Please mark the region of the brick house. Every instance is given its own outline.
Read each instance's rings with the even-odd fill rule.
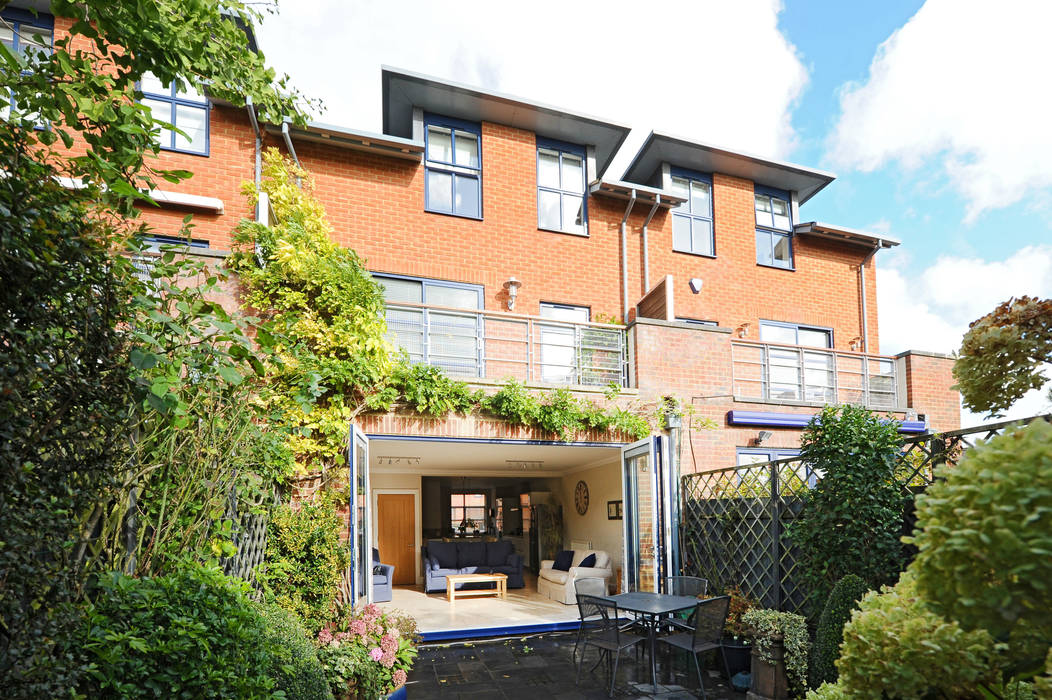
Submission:
[[[484,417],[425,418],[404,413],[366,416],[353,430],[352,476],[369,496],[353,508],[358,596],[370,598],[371,547],[396,568],[395,583],[419,587],[426,579],[420,551],[429,539],[455,536],[461,522],[476,521],[480,534],[511,538],[529,570],[545,558],[537,522],[544,508],[561,510],[561,547],[608,551],[612,560],[612,586],[650,590],[676,566],[677,483],[679,474],[792,455],[809,417],[827,403],[861,403],[901,420],[903,433],[959,428],[959,397],[951,388],[951,358],[924,352],[879,355],[875,262],[879,251],[899,244],[889,237],[809,220],[803,210],[807,201],[834,180],[831,173],[652,132],[622,175],[608,168],[630,132],[624,125],[485,90],[392,68],[383,68],[383,134],[330,125],[261,124],[249,110],[144,83],[147,102],[189,135],[165,134],[158,166],[191,170],[194,178],[156,196],[161,208],[143,212],[161,240],[176,233],[185,214],[194,213],[192,254],[222,259],[238,220],[267,214],[250,210],[239,189],[258,176],[261,148],[280,147],[312,173],[339,243],[357,250],[387,292],[389,338],[412,356],[484,388],[513,377],[538,389],[561,386],[600,403],[610,382],[622,387],[617,401],[649,405],[669,396],[688,408],[684,422],[633,445],[607,434],[580,435],[572,442]],[[61,22],[4,11],[41,29],[62,32]],[[539,616],[540,624],[558,624],[564,618]],[[534,628],[504,621],[502,630]]]

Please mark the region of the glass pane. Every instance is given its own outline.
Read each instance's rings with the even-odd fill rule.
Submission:
[[[476,289],[466,289],[433,284],[429,284],[426,288],[426,303],[434,305],[475,310],[479,308],[479,295]]]
[[[774,235],[773,259],[776,265],[787,267],[791,266],[791,254],[790,239],[788,236]]]
[[[789,230],[790,226],[790,221],[788,205],[784,200],[772,199],[773,219],[773,225],[777,228],[785,230]]]
[[[188,82],[184,81],[184,88],[177,91],[177,96],[184,99],[201,102],[205,102],[206,98],[191,85]]]
[[[567,328],[542,328],[540,332],[541,350],[541,380],[548,382],[569,384],[575,382],[575,367],[576,349],[574,345],[574,334],[572,330]]]
[[[793,345],[797,344],[796,328],[769,324],[760,323],[760,339],[764,342]]]
[[[479,153],[477,135],[459,130],[455,132],[455,162],[457,165],[476,168],[479,167]]]
[[[712,245],[711,222],[703,219],[693,219],[691,223],[692,233],[692,252],[708,255],[713,255]]]
[[[207,115],[205,109],[180,105],[176,105],[176,119],[175,126],[187,135],[176,133],[175,147],[200,153],[206,152],[206,131]]]
[[[766,462],[772,459],[771,455],[768,453],[739,453],[737,456],[737,464],[740,466],[755,464]]]
[[[40,49],[50,49],[51,43],[51,30],[43,28],[35,27],[23,24],[20,29],[20,49],[23,51],[29,47]]]
[[[769,197],[761,195],[756,195],[755,199],[756,221],[757,225],[764,226],[773,226],[773,221]]]
[[[559,158],[556,152],[545,150],[538,150],[538,184],[545,187],[560,188],[559,169]]]
[[[456,204],[455,211],[458,215],[476,217],[480,217],[480,198],[479,194],[480,182],[476,177],[455,176],[456,193],[455,204]]]
[[[544,190],[540,190],[538,200],[538,225],[542,228],[558,230],[561,228],[560,211],[560,194]]]
[[[671,185],[670,189],[672,193],[688,200],[681,206],[685,207],[689,206],[689,200],[690,195],[689,190],[689,181],[683,178],[673,177],[671,180]]]
[[[5,26],[0,26],[0,41],[9,48],[13,48],[13,42],[14,34],[12,28]]]
[[[429,126],[427,136],[427,158],[430,160],[450,163],[452,160],[452,139],[450,130],[442,127]]]
[[[709,195],[709,184],[700,182],[692,182],[690,195],[691,211],[697,215],[707,216],[710,214]]]
[[[418,310],[396,309],[388,309],[386,314],[387,332],[387,339],[396,347],[405,350],[413,362],[422,362],[424,358],[424,319],[423,312]]]
[[[485,506],[485,494],[465,494],[464,499],[465,505],[470,506],[481,507]]]
[[[798,343],[796,344],[815,347],[831,347],[830,339],[830,332],[823,330],[809,329],[799,328]]]
[[[557,320],[568,322],[588,322],[590,317],[590,312],[587,307],[565,306],[557,306],[549,304],[542,304],[540,310],[540,314],[542,318]]]
[[[584,170],[583,161],[580,157],[566,154],[562,155],[562,189],[566,191],[578,193],[583,193],[584,189]]]
[[[141,90],[146,93],[150,93],[166,95],[170,93],[169,87],[156,78],[152,73],[146,72],[141,79]]]
[[[154,119],[162,121],[166,123],[170,123],[172,119],[171,109],[172,103],[157,100],[145,99],[141,102],[144,106],[150,109]],[[154,131],[158,143],[163,147],[172,147],[172,133],[170,129],[166,129],[158,125],[154,125]]]
[[[584,233],[584,223],[583,214],[584,201],[582,197],[577,195],[563,195],[563,212],[564,218],[562,230],[577,233]]]
[[[763,231],[757,231],[755,236],[756,240],[756,259],[758,264],[769,265],[773,265],[771,246],[771,235]]]
[[[453,178],[451,174],[433,170],[427,170],[427,206],[429,210],[446,213],[452,213],[452,184]]]
[[[385,299],[390,302],[396,302],[401,301],[405,302],[422,303],[422,283],[418,281],[389,278],[378,278],[377,282],[383,287]]]
[[[673,246],[675,250],[687,251],[691,251],[691,221],[689,216],[674,214],[672,218],[673,226]]]

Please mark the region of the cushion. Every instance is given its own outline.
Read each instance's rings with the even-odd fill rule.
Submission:
[[[489,566],[500,566],[505,564],[508,558],[513,552],[514,548],[512,542],[505,540],[486,543],[486,549],[485,564]]]
[[[382,576],[374,575],[373,578],[373,585],[386,585],[388,582],[386,576]]]
[[[588,568],[595,567],[596,563],[596,556],[594,552],[585,557],[578,566]]]
[[[567,571],[563,571],[551,569],[542,569],[539,576],[544,579],[562,585],[566,583],[569,575]]]
[[[552,568],[559,571],[568,571],[572,564],[574,551],[570,550],[562,550],[556,556]]]
[[[460,542],[456,544],[457,550],[457,565],[462,568],[472,566],[477,566],[483,564],[485,560],[485,544],[482,542]]]
[[[372,547],[372,559],[374,563],[380,563],[380,555],[378,549],[374,547],[373,549]]]
[[[383,565],[375,565],[372,570],[373,575],[385,576],[386,574]]]
[[[440,568],[445,569],[457,569],[457,547],[456,543],[448,542],[430,541],[428,547],[428,555],[438,561]]]

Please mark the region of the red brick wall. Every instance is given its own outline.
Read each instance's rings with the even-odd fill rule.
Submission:
[[[961,413],[959,392],[950,388],[956,383],[952,373],[954,361],[952,357],[916,351],[909,351],[899,355],[904,361],[907,398],[908,404],[920,414],[925,415],[932,430],[938,432],[953,430],[960,428]]]

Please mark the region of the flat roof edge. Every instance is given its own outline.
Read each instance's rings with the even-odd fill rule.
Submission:
[[[832,239],[863,244],[876,244],[881,248],[888,248],[901,245],[901,241],[893,237],[871,233],[848,227],[834,225],[816,221],[802,222],[794,226],[794,233],[816,235]]]

